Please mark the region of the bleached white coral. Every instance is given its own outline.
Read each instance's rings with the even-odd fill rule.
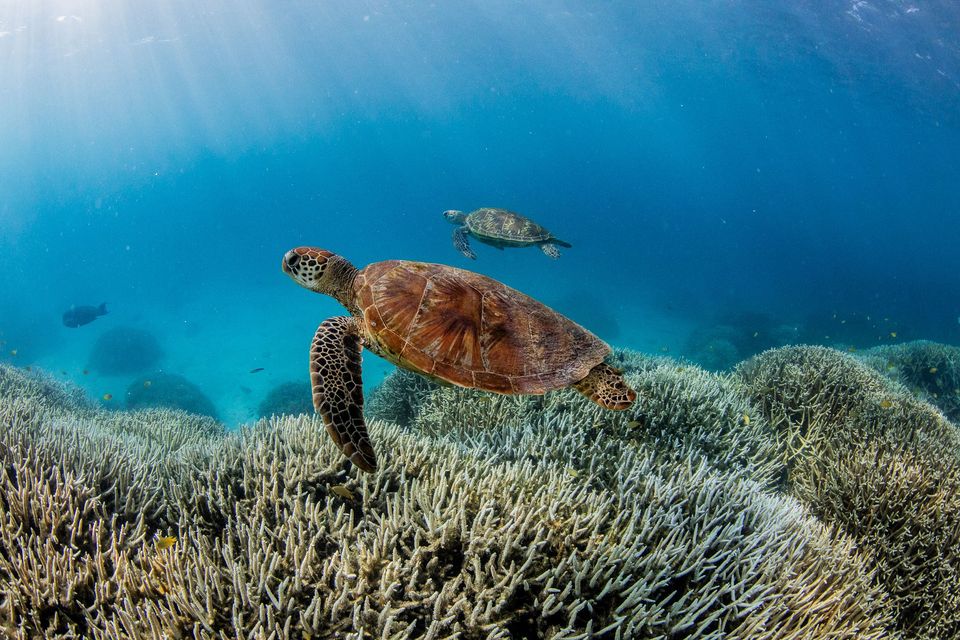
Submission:
[[[576,474],[555,454],[544,458],[492,456],[496,443],[465,445],[373,420],[370,425],[384,462],[375,474],[352,474],[315,417],[263,421],[243,433],[183,438],[179,447],[162,449],[139,427],[128,431],[115,413],[49,414],[36,401],[0,398],[0,498],[6,506],[0,534],[0,627],[15,637],[332,637],[522,637],[883,638],[888,621],[883,593],[847,538],[834,536],[790,498],[766,493],[749,477],[718,472],[706,459],[669,461],[641,443],[618,447],[616,438],[586,453]],[[578,449],[577,429],[563,425],[553,441],[559,451]],[[176,432],[179,414],[150,413],[159,428]],[[591,468],[609,475],[602,483],[591,480]]]

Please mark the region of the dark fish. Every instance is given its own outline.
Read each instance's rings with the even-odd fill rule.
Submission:
[[[256,367],[258,368],[251,369],[249,373],[257,373],[266,369],[263,367]]]
[[[100,316],[107,314],[106,303],[102,303],[99,307],[89,306],[73,306],[63,314],[63,324],[68,327],[74,328],[82,326],[90,323]]]

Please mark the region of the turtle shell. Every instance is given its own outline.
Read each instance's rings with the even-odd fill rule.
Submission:
[[[553,236],[548,230],[529,219],[507,210],[492,208],[482,208],[470,213],[466,219],[466,225],[470,232],[477,237],[514,243],[528,244],[546,241]]]
[[[355,299],[364,322],[368,348],[401,366],[448,383],[502,393],[539,394],[580,381],[610,353],[610,348],[592,333],[541,303],[491,278],[445,265],[403,261],[386,261],[369,265],[360,271],[354,282]]]

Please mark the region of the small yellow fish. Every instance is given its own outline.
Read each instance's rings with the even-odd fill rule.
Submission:
[[[637,428],[642,426],[641,422],[637,420],[632,420],[627,423],[628,428]]]
[[[880,404],[881,408],[885,409],[889,409],[893,406],[893,402],[889,399],[885,399],[880,402]]]
[[[14,349],[10,351],[10,355],[13,357],[17,356],[18,350],[16,349]]]
[[[743,414],[742,416],[742,420],[744,424],[744,425],[749,426],[750,424],[750,418],[748,414]]]
[[[897,336],[897,332],[895,331],[893,331],[889,334],[891,338],[896,338]]]
[[[347,500],[353,500],[355,496],[345,485],[339,484],[331,487],[331,491],[335,494]]]
[[[936,367],[932,367],[929,369],[929,373],[931,374],[935,374],[938,372],[938,368]]]
[[[856,347],[848,347],[847,351],[852,353],[857,351]]]
[[[102,398],[104,401],[108,401],[112,400],[113,397],[111,393],[105,393],[102,397]]]
[[[171,548],[177,542],[177,538],[174,536],[162,536],[157,539],[156,544],[156,548],[161,551],[167,549]]]
[[[143,387],[145,388],[149,388],[152,384],[153,383],[149,380],[145,380],[143,383]]]
[[[569,467],[566,470],[567,474],[572,477],[575,478],[579,477],[579,473],[575,468]]]

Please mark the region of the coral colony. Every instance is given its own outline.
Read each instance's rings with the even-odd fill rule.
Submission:
[[[5,637],[22,638],[407,638],[412,637],[509,638],[956,638],[960,632],[960,437],[954,424],[908,387],[863,363],[879,359],[911,372],[918,348],[855,356],[826,348],[788,347],[764,352],[722,375],[673,360],[618,350],[612,358],[645,400],[627,412],[607,412],[571,390],[540,396],[511,397],[436,385],[404,371],[389,376],[368,405],[370,429],[387,455],[375,474],[359,474],[346,462],[313,414],[263,419],[252,428],[228,434],[216,421],[169,409],[117,412],[89,406],[74,388],[9,366],[0,367],[0,497],[0,626]]]

